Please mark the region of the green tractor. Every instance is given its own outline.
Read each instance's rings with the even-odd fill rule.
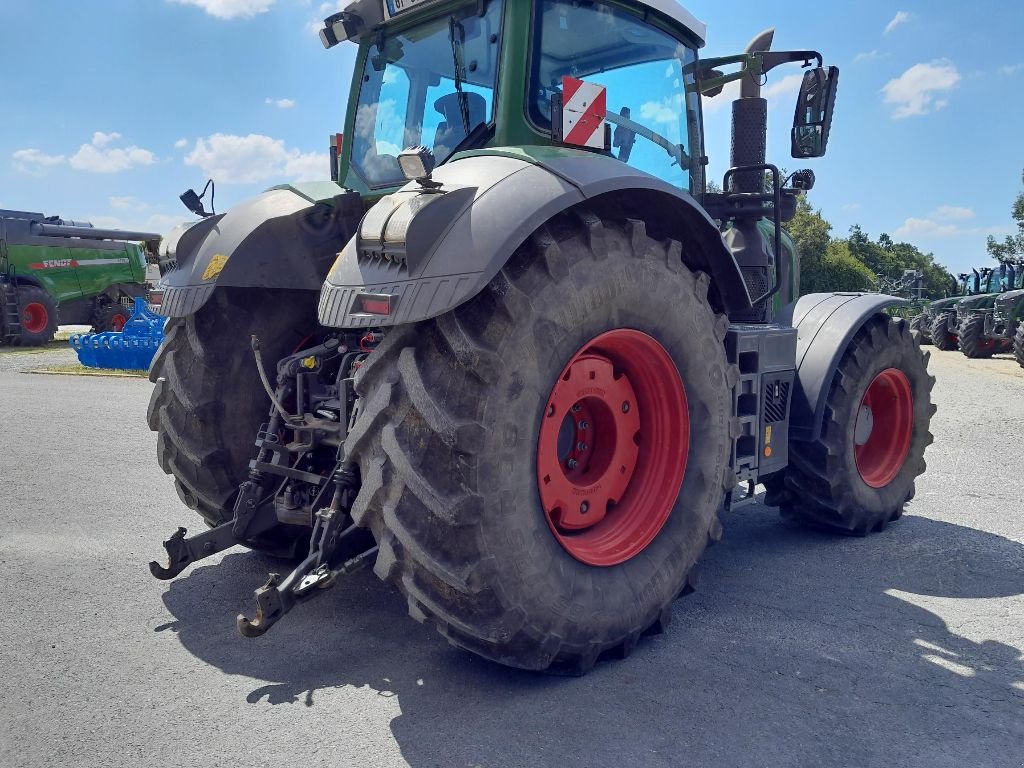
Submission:
[[[998,278],[993,282],[991,276],[993,269],[984,266],[981,270],[975,269],[970,273],[959,273],[953,296],[933,302],[922,316],[920,325],[923,327],[927,324],[929,340],[937,349],[944,351],[957,350],[959,345],[957,317],[956,313],[957,305],[966,297],[972,297],[989,292],[989,284],[998,285]]]
[[[910,324],[913,331],[919,334],[921,345],[928,345],[933,344],[931,329],[936,317],[965,296],[970,295],[971,275],[967,273],[961,273],[952,280],[951,288],[946,297],[925,304],[912,318]]]
[[[995,308],[997,303],[1007,292],[1012,293],[1024,287],[1024,271],[1019,264],[1001,263],[999,268],[993,269],[988,278],[989,288],[992,292],[963,299],[956,306],[956,321],[960,350],[969,358],[986,358],[1012,350],[1016,324],[1012,319],[1012,309],[1005,303],[1003,309],[1011,309],[1008,316],[1000,315],[1000,322],[996,322]]]
[[[87,222],[76,222],[29,212],[0,210],[0,342],[14,346],[39,346],[52,340],[58,324],[90,324],[94,331],[119,330],[130,317],[132,299],[147,294],[146,270],[148,249],[154,249],[160,238],[159,234],[95,228]]]
[[[328,48],[351,39],[358,47],[344,136],[334,143],[336,182],[278,187],[179,233],[171,249],[177,266],[162,278],[168,337],[150,371],[155,385],[149,411],[160,465],[174,477],[180,498],[211,526],[195,536],[180,528],[165,544],[169,562],[149,566],[157,578],[171,579],[193,562],[239,544],[299,560],[284,579],[274,574],[256,593],[256,615],[237,617],[242,635],[259,636],[290,610],[364,565],[402,592],[413,618],[433,624],[451,643],[512,667],[581,674],[599,659],[627,656],[644,635],[666,628],[675,598],[692,590],[694,567],[708,544],[721,536],[720,513],[754,498],[758,483],[794,522],[863,536],[899,518],[926,463],[933,381],[910,324],[884,312],[901,299],[877,294],[798,294],[798,259],[782,229],[814,174],[802,170],[786,180],[765,158],[767,102],[759,93],[764,77],[787,62],[805,66],[791,139],[794,158],[821,157],[828,141],[838,76],[815,51],[772,52],[765,32],[740,55],[701,60],[706,27],[674,1],[359,0],[326,21],[320,37]],[[733,158],[719,194],[707,192],[701,105],[733,80],[741,84],[733,113]],[[205,215],[200,195],[188,192],[185,204]]]

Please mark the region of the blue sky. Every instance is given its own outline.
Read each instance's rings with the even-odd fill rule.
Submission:
[[[0,208],[30,209],[111,225],[165,230],[187,216],[176,195],[212,175],[218,180],[218,211],[279,181],[327,177],[327,134],[341,129],[354,52],[350,44],[325,52],[314,34],[317,20],[338,6],[301,0],[3,0],[0,17]],[[775,49],[816,47],[843,70],[829,157],[809,163],[819,179],[811,198],[842,236],[854,222],[876,237],[882,231],[919,245],[955,271],[986,260],[984,236],[1012,231],[1008,208],[1019,190],[1024,156],[1024,53],[1017,38],[1024,27],[1024,4],[981,0],[971,2],[873,1],[785,4],[699,0],[685,5],[710,28],[703,57],[738,53],[761,28],[776,26]],[[769,159],[792,169],[787,140],[799,69],[786,67],[771,75]],[[706,104],[707,147],[716,177],[726,168],[729,142],[728,102],[722,97]]]

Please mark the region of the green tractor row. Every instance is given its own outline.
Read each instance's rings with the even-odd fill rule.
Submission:
[[[944,351],[955,350],[959,347],[959,325],[957,315],[957,306],[969,296],[984,300],[1004,289],[1007,266],[1001,264],[999,268],[983,267],[979,269],[974,269],[969,273],[960,273],[954,281],[952,295],[932,302],[920,314],[911,321],[913,328],[922,334],[922,343],[929,343]]]
[[[957,306],[957,325],[961,351],[969,358],[985,358],[1012,351],[1018,363],[1024,366],[1024,329],[1020,322],[1024,314],[1024,261],[1003,265],[1000,292],[962,300]]]
[[[0,343],[16,346],[38,346],[52,341],[58,324],[89,324],[95,331],[120,330],[131,315],[131,299],[147,294],[146,270],[148,255],[160,240],[159,234],[95,228],[87,222],[71,221],[32,212],[0,210]]]
[[[238,544],[296,557],[297,566],[256,590],[256,615],[237,618],[242,635],[260,636],[291,609],[365,565],[404,595],[412,618],[432,623],[451,643],[498,662],[524,668],[583,674],[599,659],[626,657],[644,635],[666,628],[675,598],[692,590],[695,563],[722,531],[719,515],[766,488],[769,502],[798,524],[863,536],[900,517],[925,466],[934,381],[910,324],[885,312],[901,299],[877,294],[799,294],[799,261],[783,229],[815,175],[802,170],[785,179],[765,158],[768,105],[759,88],[784,63],[804,66],[791,137],[794,158],[825,155],[839,75],[813,50],[772,52],[772,33],[760,34],[741,55],[701,60],[706,28],[674,0],[359,0],[326,20],[320,38],[328,48],[350,40],[358,47],[343,139],[334,142],[334,182],[279,187],[180,232],[167,249],[177,264],[161,281],[168,336],[150,371],[155,385],[148,413],[161,467],[173,476],[180,498],[211,526],[194,536],[181,529],[165,542],[169,562],[150,564],[154,576],[171,579],[192,563]],[[734,80],[732,161],[719,193],[708,192],[702,105]],[[193,210],[206,214],[195,192],[182,197]]]

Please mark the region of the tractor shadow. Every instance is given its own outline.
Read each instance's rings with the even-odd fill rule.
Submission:
[[[779,522],[775,511],[754,505],[728,515],[724,540],[706,554],[697,593],[675,603],[675,619],[668,634],[646,640],[628,661],[602,664],[583,679],[554,678],[500,667],[448,646],[438,634],[408,618],[403,598],[369,573],[358,574],[333,591],[298,608],[267,635],[252,642],[241,638],[226,617],[251,608],[251,592],[274,562],[248,553],[228,556],[219,566],[200,567],[171,585],[163,600],[176,620],[156,629],[175,632],[187,651],[228,674],[246,676],[260,683],[246,696],[251,705],[331,706],[332,689],[368,686],[382,696],[397,696],[401,712],[390,727],[406,761],[413,766],[636,765],[767,766],[906,766],[1019,765],[1024,734],[1024,660],[1021,649],[991,639],[992,628],[1020,622],[1020,595],[1024,594],[1024,545],[993,534],[911,515],[869,539],[833,538]]]

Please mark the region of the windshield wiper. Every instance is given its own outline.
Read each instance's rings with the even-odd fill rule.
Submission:
[[[462,87],[463,78],[462,47],[462,39],[465,33],[463,26],[456,20],[455,16],[449,17],[450,37],[454,66],[454,83],[458,98],[460,112],[465,132],[468,136],[471,130],[469,105],[467,97]],[[455,34],[458,29],[458,36]]]

